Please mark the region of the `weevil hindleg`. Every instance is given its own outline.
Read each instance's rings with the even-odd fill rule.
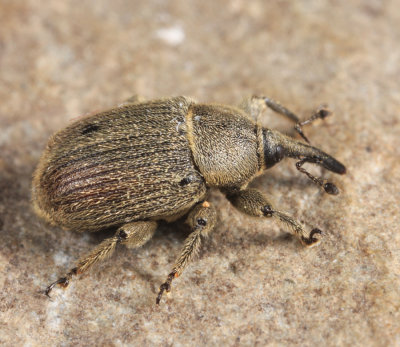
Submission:
[[[172,280],[177,277],[179,277],[189,262],[198,252],[200,248],[202,236],[207,236],[211,232],[215,225],[216,221],[216,210],[206,201],[197,205],[189,214],[187,221],[193,231],[186,239],[182,250],[165,282],[161,286],[156,300],[156,304],[159,304],[164,291],[169,292],[171,287]]]
[[[126,224],[119,228],[113,237],[107,239],[102,242],[90,253],[79,261],[78,265],[72,269],[63,277],[54,282],[47,287],[44,293],[48,296],[51,291],[56,285],[60,285],[64,287],[67,287],[73,275],[81,274],[85,272],[95,264],[100,261],[110,257],[114,251],[117,244],[123,244],[130,248],[138,248],[145,244],[153,235],[157,227],[157,223],[153,221],[139,221]]]
[[[285,116],[289,119],[295,123],[294,128],[303,139],[309,144],[309,141],[302,129],[303,126],[311,123],[317,119],[324,119],[332,113],[325,106],[321,106],[314,111],[310,118],[304,121],[300,121],[300,118],[294,113],[282,105],[278,102],[270,98],[262,96],[254,96],[242,103],[241,107],[254,119],[258,122],[258,119],[265,106],[269,107],[271,109],[276,112]]]
[[[245,214],[257,217],[273,217],[287,225],[290,229],[300,240],[304,244],[308,246],[313,246],[319,242],[319,239],[314,236],[317,234],[322,234],[320,230],[315,228],[308,234],[300,223],[286,213],[276,210],[264,195],[256,189],[246,189],[233,193],[228,193],[226,194],[229,201],[238,209]]]

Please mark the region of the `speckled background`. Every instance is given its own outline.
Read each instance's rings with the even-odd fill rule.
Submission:
[[[7,346],[83,345],[200,346],[205,345],[250,346],[256,345],[329,346],[400,346],[400,222],[399,218],[400,182],[400,1],[351,0],[327,1],[160,1],[80,1],[0,0],[0,344]],[[147,245],[136,251],[119,248],[111,260],[73,282],[67,290],[54,289],[51,301],[38,292],[73,265],[76,260],[110,234],[81,234],[50,227],[36,217],[29,207],[31,175],[49,136],[82,114],[111,107],[138,93],[148,98],[184,94],[200,100],[236,104],[246,95],[263,94],[277,99],[305,118],[319,104],[326,102],[334,112],[333,116],[306,129],[312,143],[341,160],[348,167],[348,174],[341,177],[317,168],[311,170],[334,181],[342,191],[339,196],[327,196],[295,169],[294,160],[286,160],[252,184],[271,196],[274,203],[311,227],[318,227],[325,231],[319,247],[307,249],[272,220],[254,220],[238,213],[219,192],[213,193],[211,200],[219,210],[218,227],[204,245],[200,256],[173,285],[171,294],[157,308],[155,301],[158,286],[164,281],[189,230],[176,224],[163,225]],[[292,124],[268,111],[264,119],[266,125],[289,131]]]

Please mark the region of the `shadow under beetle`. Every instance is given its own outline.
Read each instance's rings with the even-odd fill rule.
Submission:
[[[308,246],[316,244],[319,240],[316,235],[322,233],[318,228],[307,233],[301,224],[285,213],[276,209],[260,191],[246,187],[253,178],[287,157],[299,159],[295,167],[330,194],[339,194],[336,186],[312,175],[301,166],[306,163],[317,164],[335,173],[343,174],[347,171],[340,162],[317,148],[284,135],[276,131],[261,127],[257,120],[266,106],[296,122],[295,128],[307,143],[308,141],[300,127],[318,118],[325,118],[329,112],[322,108],[316,111],[310,119],[300,122],[297,116],[276,102],[266,97],[253,97],[245,101],[238,107],[213,104],[200,104],[185,96],[166,99],[144,102],[132,99],[119,107],[81,119],[51,137],[36,169],[33,181],[33,202],[36,213],[52,224],[79,231],[97,231],[111,227],[117,229],[114,236],[103,241],[63,277],[50,285],[44,292],[47,296],[56,285],[67,286],[72,276],[83,273],[99,261],[111,255],[118,243],[134,248],[142,246],[154,235],[158,220],[173,221],[187,214],[192,231],[186,240],[182,250],[165,282],[161,285],[156,301],[158,305],[164,291],[170,291],[172,280],[180,275],[192,257],[198,252],[202,237],[210,233],[216,222],[216,211],[206,199],[210,188],[220,189],[235,207],[246,214],[257,217],[274,217],[286,224],[302,243]]]

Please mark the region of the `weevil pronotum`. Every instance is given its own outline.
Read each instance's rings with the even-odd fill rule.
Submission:
[[[335,173],[343,174],[347,171],[342,164],[329,155],[311,145],[300,127],[318,118],[324,118],[329,114],[326,109],[320,108],[307,120],[301,123],[297,116],[278,103],[266,97],[251,97],[237,107],[214,104],[202,104],[184,96],[165,99],[143,102],[132,100],[116,108],[78,120],[51,137],[36,169],[33,181],[33,202],[36,213],[52,224],[78,231],[97,231],[115,227],[115,235],[103,241],[64,276],[47,287],[46,296],[57,285],[67,286],[72,276],[85,272],[99,261],[111,255],[118,243],[123,244],[130,248],[140,247],[152,237],[160,220],[170,222],[187,215],[187,221],[192,230],[185,242],[183,248],[166,280],[160,287],[156,301],[158,305],[164,291],[170,292],[172,280],[180,275],[192,257],[198,252],[202,238],[211,232],[216,222],[216,210],[206,199],[211,188],[219,189],[238,210],[255,217],[274,217],[285,224],[307,246],[317,244],[321,230],[315,228],[308,232],[294,218],[274,207],[265,195],[258,191],[247,187],[254,177],[276,164],[286,157],[298,159],[295,167],[330,194],[339,194],[335,185],[312,175],[302,167],[306,163],[317,164]],[[290,118],[296,123],[295,128],[306,142],[298,141],[277,131],[262,127],[257,120],[266,106]]]

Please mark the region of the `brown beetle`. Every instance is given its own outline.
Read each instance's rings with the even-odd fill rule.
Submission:
[[[158,220],[174,221],[188,213],[188,223],[192,229],[176,262],[165,283],[161,285],[156,301],[158,304],[164,291],[169,291],[173,278],[180,275],[188,262],[199,249],[202,237],[208,234],[214,227],[216,220],[216,211],[206,199],[210,188],[220,189],[234,206],[248,215],[259,217],[275,217],[286,224],[305,245],[313,245],[319,240],[314,236],[322,232],[318,228],[307,233],[301,224],[288,215],[274,208],[261,192],[246,187],[254,177],[287,157],[300,159],[295,166],[330,194],[338,194],[336,186],[313,176],[301,166],[308,162],[318,164],[335,173],[344,174],[346,170],[342,164],[329,155],[314,147],[286,136],[276,131],[261,127],[257,120],[265,105],[297,122],[295,129],[308,142],[300,127],[317,118],[324,118],[329,113],[324,109],[320,109],[307,121],[300,123],[296,115],[272,100],[264,97],[251,97],[239,107],[209,104],[199,104],[184,96],[146,102],[131,101],[117,108],[81,119],[52,136],[41,158],[33,179],[33,202],[36,213],[51,223],[67,229],[95,231],[110,228],[117,228],[115,236],[105,240],[64,276],[46,288],[47,296],[56,284],[67,286],[72,276],[84,272],[97,262],[110,255],[118,243],[134,248],[140,247],[152,237],[156,229]]]

